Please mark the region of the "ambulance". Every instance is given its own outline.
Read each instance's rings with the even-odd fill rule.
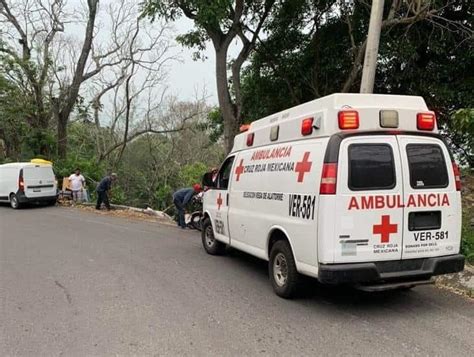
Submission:
[[[463,271],[465,258],[460,254],[461,228],[461,185],[459,169],[438,131],[435,114],[427,108],[423,98],[414,96],[359,94],[333,94],[283,111],[253,122],[241,133],[235,137],[233,149],[221,166],[215,181],[204,195],[202,241],[205,251],[213,255],[222,254],[228,246],[268,261],[270,281],[276,294],[287,299],[296,293],[303,275],[317,278],[322,284],[349,284],[367,291],[410,288],[417,285],[431,283],[432,276]]]

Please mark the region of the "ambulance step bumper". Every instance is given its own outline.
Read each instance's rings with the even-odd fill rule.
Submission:
[[[434,284],[434,279],[429,279],[425,280],[421,280],[409,281],[389,283],[383,283],[367,285],[354,285],[359,290],[370,292],[378,292],[391,290],[408,289],[416,286],[423,285]]]
[[[459,272],[464,269],[464,263],[465,259],[462,254],[447,256],[415,259],[391,261],[360,263],[336,264],[319,264],[318,280],[322,283],[333,284],[380,283],[378,282],[426,280],[433,276]]]

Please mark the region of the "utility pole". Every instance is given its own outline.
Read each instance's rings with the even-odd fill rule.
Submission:
[[[372,3],[367,42],[364,61],[362,77],[360,89],[360,93],[373,93],[374,82],[375,78],[377,60],[381,29],[384,5],[384,0],[373,0]]]

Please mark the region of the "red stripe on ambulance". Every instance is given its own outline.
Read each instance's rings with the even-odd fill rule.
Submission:
[[[449,198],[448,194],[432,193],[430,194],[413,194],[409,195],[406,205],[403,201],[403,198],[399,195],[384,195],[362,196],[352,196],[349,202],[348,210],[383,209],[387,208],[422,207],[435,207],[450,206]]]

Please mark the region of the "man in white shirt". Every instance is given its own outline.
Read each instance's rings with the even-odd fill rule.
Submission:
[[[77,168],[74,174],[70,175],[69,178],[70,188],[72,192],[72,197],[74,202],[81,201],[82,201],[82,196],[83,190],[85,187],[85,180],[84,176],[80,173],[80,169]]]

